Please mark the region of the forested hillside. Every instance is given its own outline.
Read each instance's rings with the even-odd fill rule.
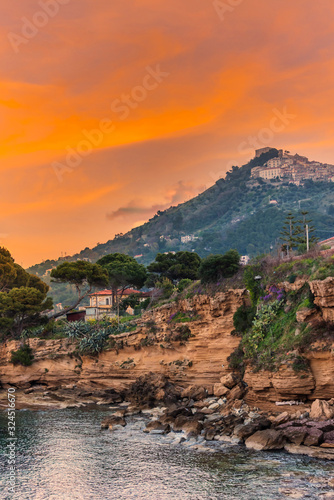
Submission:
[[[193,250],[203,257],[213,253],[223,253],[231,248],[237,249],[240,254],[253,256],[263,252],[274,251],[279,244],[280,233],[286,213],[290,211],[297,213],[301,210],[307,210],[316,230],[314,234],[321,240],[334,235],[334,183],[306,181],[300,186],[278,180],[250,179],[251,168],[262,165],[272,158],[277,156],[277,150],[273,149],[269,152],[261,155],[240,168],[234,166],[224,179],[220,179],[209,189],[187,202],[158,213],[146,223],[130,231],[92,249],[87,248],[78,254],[66,258],[66,260],[88,259],[94,262],[105,254],[116,252],[126,253],[132,256],[137,256],[139,262],[146,264],[152,262],[158,252]],[[56,261],[48,261],[31,267],[28,271],[42,276],[46,270],[58,265],[62,259]],[[181,243],[181,237],[189,235],[195,240]]]

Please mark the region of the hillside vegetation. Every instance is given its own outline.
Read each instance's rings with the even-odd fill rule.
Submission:
[[[234,247],[242,255],[254,256],[274,249],[278,246],[281,230],[286,214],[290,211],[296,213],[299,209],[308,211],[316,230],[314,234],[321,240],[334,235],[334,187],[333,183],[307,181],[300,186],[277,180],[250,179],[251,168],[265,164],[269,159],[277,156],[277,150],[273,149],[239,168],[234,166],[224,179],[220,179],[210,188],[191,200],[158,213],[146,223],[122,235],[117,235],[114,239],[90,249],[86,248],[78,254],[66,257],[65,260],[89,259],[93,262],[107,254],[117,252],[126,253],[132,256],[142,255],[137,260],[146,265],[153,261],[158,252],[193,250],[202,257],[217,253],[223,253]],[[63,259],[45,261],[29,268],[28,272],[43,276],[46,270],[57,266]],[[65,302],[72,292],[68,286],[59,292],[53,293],[55,301]],[[193,235],[196,239],[187,243],[181,243],[181,236]]]

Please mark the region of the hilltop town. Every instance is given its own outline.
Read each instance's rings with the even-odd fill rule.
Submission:
[[[314,181],[334,182],[334,165],[321,163],[316,161],[310,161],[307,157],[296,154],[292,156],[289,151],[283,151],[282,149],[278,151],[278,156],[270,159],[262,166],[255,167],[251,171],[251,178],[262,178],[267,180],[276,179],[278,178],[294,184],[298,186],[306,180],[310,179]],[[267,147],[256,150],[256,157],[260,157],[262,153],[266,153],[274,148]]]

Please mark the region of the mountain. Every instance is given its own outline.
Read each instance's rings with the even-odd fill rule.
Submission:
[[[159,212],[146,223],[124,234],[116,235],[114,239],[91,249],[87,247],[78,254],[44,262],[30,267],[27,271],[37,274],[47,281],[49,270],[65,260],[71,261],[85,258],[93,262],[108,253],[121,252],[136,257],[138,261],[146,265],[152,261],[158,252],[186,250],[195,251],[203,258],[211,253],[223,253],[231,248],[237,249],[240,254],[253,256],[257,254],[274,250],[279,243],[280,233],[286,214],[290,211],[298,213],[299,209],[308,211],[316,230],[314,234],[321,240],[334,236],[334,183],[308,179],[297,185],[283,179],[273,179],[251,178],[251,169],[265,165],[271,158],[277,158],[279,153],[277,149],[271,149],[241,167],[233,167],[224,179],[219,179],[213,186],[189,201]],[[70,287],[66,293],[71,293]]]

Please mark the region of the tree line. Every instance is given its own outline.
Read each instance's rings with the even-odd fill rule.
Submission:
[[[121,253],[115,253],[107,255],[98,260],[95,264],[81,260],[74,262],[63,262],[51,271],[52,282],[72,284],[75,288],[78,295],[71,305],[59,312],[47,315],[53,306],[51,298],[46,297],[50,287],[38,277],[27,272],[16,263],[8,250],[1,246],[0,251],[0,328],[2,340],[9,338],[20,338],[24,330],[40,325],[64,315],[78,306],[92,291],[108,287],[112,292],[112,307],[119,307],[118,298],[129,288],[158,288],[169,283],[173,286],[185,280],[192,281],[200,279],[203,283],[212,283],[231,276],[239,269],[240,256],[236,250],[231,250],[222,255],[212,255],[202,260],[195,252],[182,251],[175,253],[157,254],[155,260],[147,267],[137,262],[135,258]]]

